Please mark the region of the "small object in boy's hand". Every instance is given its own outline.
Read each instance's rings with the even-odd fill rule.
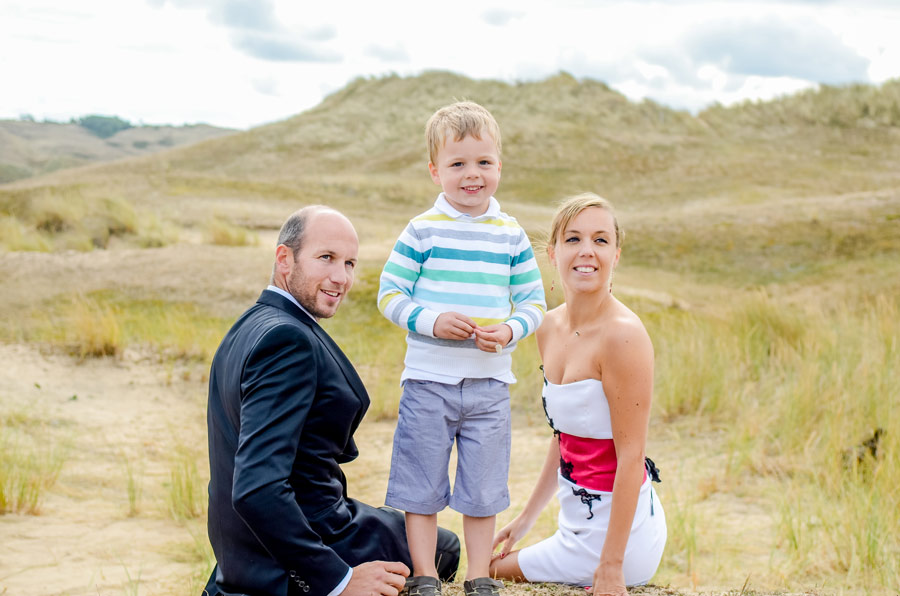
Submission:
[[[498,343],[495,345],[495,349],[497,353],[501,353],[502,351],[502,347],[500,343]]]

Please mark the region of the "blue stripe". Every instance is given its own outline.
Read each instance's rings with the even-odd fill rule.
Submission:
[[[510,305],[508,296],[487,296],[475,294],[467,294],[444,292],[436,292],[417,288],[415,291],[416,298],[426,301],[443,304],[476,306],[509,310]]]
[[[538,289],[534,289],[530,291],[519,293],[512,296],[513,303],[518,304],[525,302],[531,302],[544,301],[544,293],[542,288]]]
[[[415,309],[410,316],[407,322],[407,326],[410,331],[416,332],[416,321],[421,312],[425,309],[420,306]]]
[[[431,251],[431,257],[445,259],[470,262],[483,262],[509,265],[511,260],[509,253],[495,253],[484,251],[453,249],[441,247],[433,247]]]
[[[386,294],[394,292],[398,292],[404,295],[408,295],[407,291],[390,278],[382,276],[379,294],[379,300]]]
[[[519,322],[522,326],[524,330],[523,335],[523,336],[528,335],[529,331],[529,326],[527,322],[519,316],[515,316],[508,319],[511,320],[515,320]]]

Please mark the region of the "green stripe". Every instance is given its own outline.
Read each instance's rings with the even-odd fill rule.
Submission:
[[[539,281],[541,277],[539,269],[533,269],[531,271],[519,274],[511,275],[509,285],[519,285]]]
[[[423,267],[419,277],[435,281],[445,281],[463,283],[491,285],[494,286],[505,287],[509,285],[509,276],[507,275],[486,273],[482,272],[471,272],[455,271],[436,269],[431,269]]]
[[[417,275],[415,272],[391,262],[387,262],[384,268],[385,272],[410,281],[416,281]]]

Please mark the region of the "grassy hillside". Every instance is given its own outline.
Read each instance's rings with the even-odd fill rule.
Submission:
[[[284,121],[223,138],[136,159],[69,171],[0,188],[0,213],[7,249],[87,248],[108,245],[108,237],[136,238],[139,245],[155,245],[193,234],[213,216],[250,229],[276,227],[279,220],[267,211],[234,208],[243,199],[284,202],[284,211],[308,202],[328,202],[353,214],[378,213],[377,227],[363,233],[375,242],[428,204],[436,191],[426,173],[422,125],[434,109],[457,98],[475,99],[491,109],[503,129],[503,178],[498,196],[530,229],[543,227],[549,203],[571,193],[592,189],[617,203],[634,241],[633,263],[752,284],[834,274],[833,267],[859,256],[880,255],[892,262],[900,249],[896,232],[900,181],[900,129],[894,119],[900,81],[873,87],[824,88],[769,102],[712,108],[696,117],[648,102],[633,103],[598,81],[579,81],[564,73],[536,83],[508,84],[436,72],[410,78],[359,79],[324,100],[320,106]],[[109,221],[110,203],[135,222]],[[761,228],[741,225],[749,218],[767,223]]]
[[[58,170],[101,161],[107,161],[155,152],[229,134],[232,130],[202,124],[183,126],[134,126],[107,136],[100,137],[87,128],[76,123],[37,122],[26,120],[0,120],[0,183],[9,182]]]

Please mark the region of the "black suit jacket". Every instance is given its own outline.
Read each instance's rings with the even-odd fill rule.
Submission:
[[[350,567],[371,559],[408,560],[402,521],[389,527],[372,518],[373,509],[346,498],[346,483],[339,464],[353,460],[359,454],[352,438],[370,402],[356,371],[338,347],[319,325],[289,300],[273,291],[263,291],[256,304],[240,317],[222,341],[212,362],[209,385],[208,422],[211,477],[209,488],[209,537],[219,566],[214,576],[217,589],[229,593],[326,596],[345,576]],[[379,531],[391,534],[385,542],[376,538]]]

